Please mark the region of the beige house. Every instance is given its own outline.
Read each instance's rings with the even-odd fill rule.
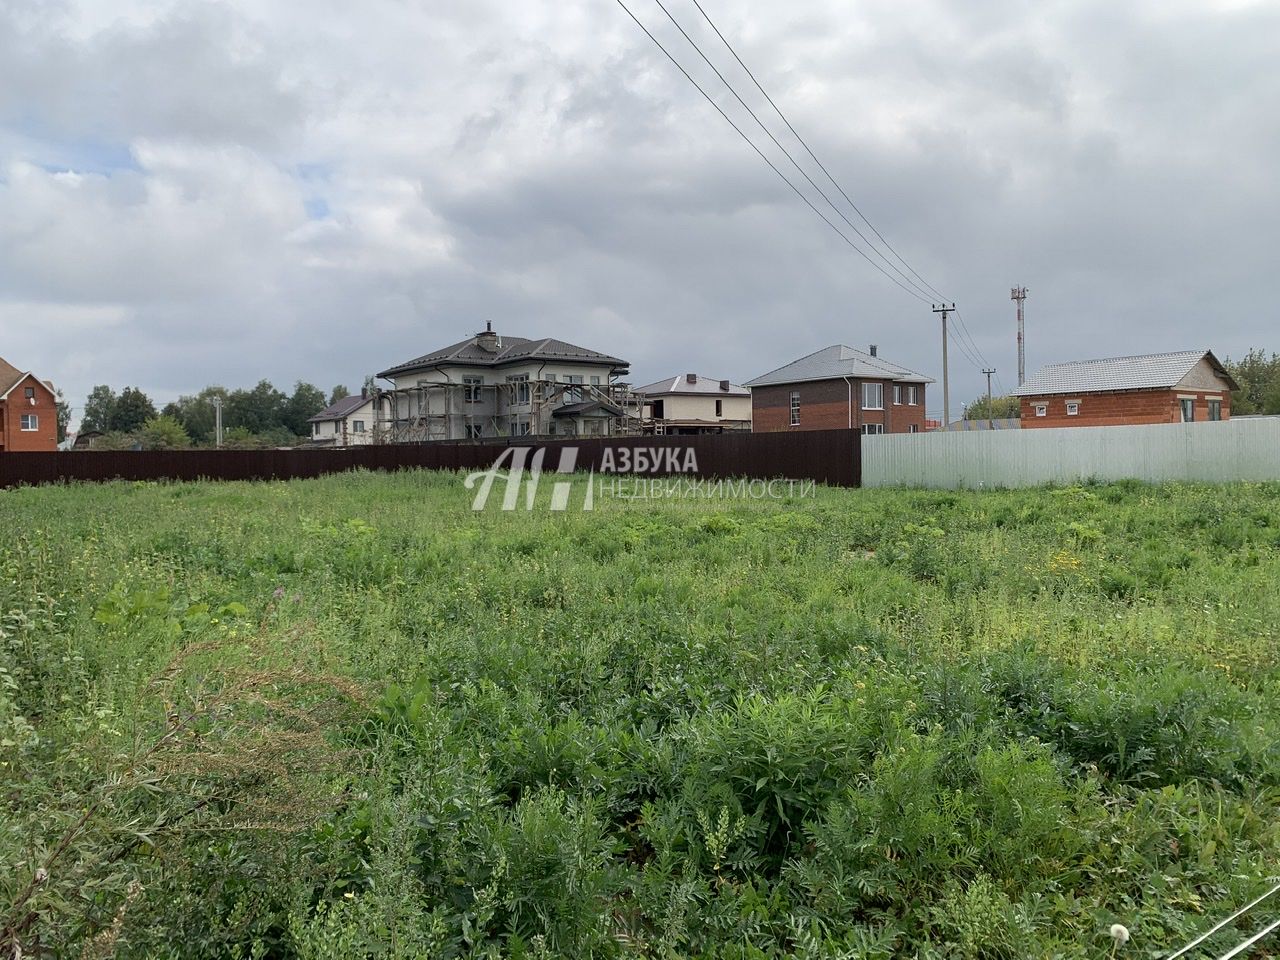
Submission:
[[[626,360],[551,338],[531,339],[499,335],[488,323],[486,329],[470,338],[397,365],[377,374],[393,386],[378,395],[376,406],[379,435],[395,442],[529,436],[611,436],[639,432],[641,401],[619,378],[629,372]]]
[[[727,381],[689,373],[665,379],[635,390],[644,400],[644,431],[660,435],[691,435],[751,429],[752,409],[751,390]]]
[[[312,430],[310,441],[315,445],[346,447],[364,445],[374,441],[374,429],[375,399],[363,391],[362,394],[343,398],[309,419]]]

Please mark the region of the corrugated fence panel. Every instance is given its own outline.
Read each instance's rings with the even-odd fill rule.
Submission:
[[[543,469],[555,470],[563,447],[577,448],[577,470],[600,469],[606,448],[612,448],[616,464],[618,451],[630,447],[630,463],[644,449],[646,462],[658,462],[658,466],[641,472],[657,476],[667,471],[666,449],[679,448],[683,465],[685,448],[694,450],[697,477],[812,480],[832,486],[857,486],[860,474],[860,436],[849,430],[835,430],[769,434],[729,433],[716,435],[627,438],[579,438],[554,441],[514,439],[480,443],[433,443],[413,445],[382,445],[343,449],[127,451],[70,451],[50,453],[0,453],[0,487],[82,481],[131,480],[257,480],[308,478],[360,468],[385,471],[409,468],[474,471],[487,469],[512,446],[545,449]]]
[[[953,489],[964,488],[1023,487],[1090,480],[1136,479],[1154,482],[1175,480],[1214,482],[1280,480],[1280,418],[1233,419],[1225,422],[1103,427],[1055,428],[985,432],[948,432],[868,437],[863,442],[863,485],[870,487],[898,486]]]

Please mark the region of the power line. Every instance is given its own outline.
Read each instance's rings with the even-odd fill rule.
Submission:
[[[792,165],[819,194],[827,204],[881,260],[903,280],[917,289],[921,300],[931,301],[930,291],[914,281],[890,260],[875,245],[842,211],[795,159],[791,153],[778,139],[746,102],[733,85],[710,59],[661,0],[653,0],[657,5],[748,114],[784,155]]]
[[[711,18],[698,0],[692,0],[700,13],[789,130],[813,160],[862,220],[885,246],[930,293],[943,300],[947,299],[943,294],[927,282],[896,250],[883,236],[864,214],[809,146],[758,80]]]
[[[819,216],[840,238],[864,259],[906,292],[917,299],[929,301],[888,273],[847,236],[786,176],[740,128],[681,64],[631,10],[623,0],[615,0],[618,4],[649,38],[716,110],[734,130],[815,214]]]

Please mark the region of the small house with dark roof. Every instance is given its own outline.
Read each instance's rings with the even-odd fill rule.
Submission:
[[[553,338],[532,339],[503,335],[487,327],[470,338],[393,366],[377,375],[391,382],[391,389],[380,392],[375,405],[379,424],[389,438],[401,442],[529,436],[605,436],[639,432],[641,401],[621,378],[629,373],[629,363],[617,357]]]
[[[39,380],[31,371],[24,372],[0,358],[0,452],[53,452],[58,448],[57,398],[52,382]]]
[[[644,401],[644,430],[657,435],[690,435],[718,433],[751,429],[751,390],[727,380],[691,373],[673,376],[635,389]]]
[[[839,344],[824,348],[747,382],[752,398],[752,431],[757,432],[838,429],[857,430],[864,434],[924,432],[925,390],[932,379],[881,358],[875,345],[865,352]]]
[[[375,399],[365,390],[359,395],[348,396],[337,401],[309,419],[312,431],[310,440],[313,445],[342,447],[363,445],[373,442],[375,434],[374,429]]]
[[[1231,391],[1239,386],[1213,352],[1201,350],[1070,362],[1045,366],[1013,393],[1021,398],[1021,424],[1023,428],[1147,424],[1227,420],[1230,416]]]

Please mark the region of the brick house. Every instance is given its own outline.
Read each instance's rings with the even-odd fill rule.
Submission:
[[[1230,418],[1231,391],[1239,386],[1211,351],[1194,351],[1072,362],[1046,366],[1013,393],[1021,399],[1021,423],[1023,428],[1149,424],[1225,420]]]
[[[52,384],[38,379],[30,372],[22,372],[0,358],[0,452],[56,451],[57,447],[57,402]]]
[[[924,432],[926,385],[933,380],[880,358],[875,345],[866,353],[843,345],[832,345],[745,383],[752,391],[752,432],[777,432],[801,430],[852,429],[867,434]]]

